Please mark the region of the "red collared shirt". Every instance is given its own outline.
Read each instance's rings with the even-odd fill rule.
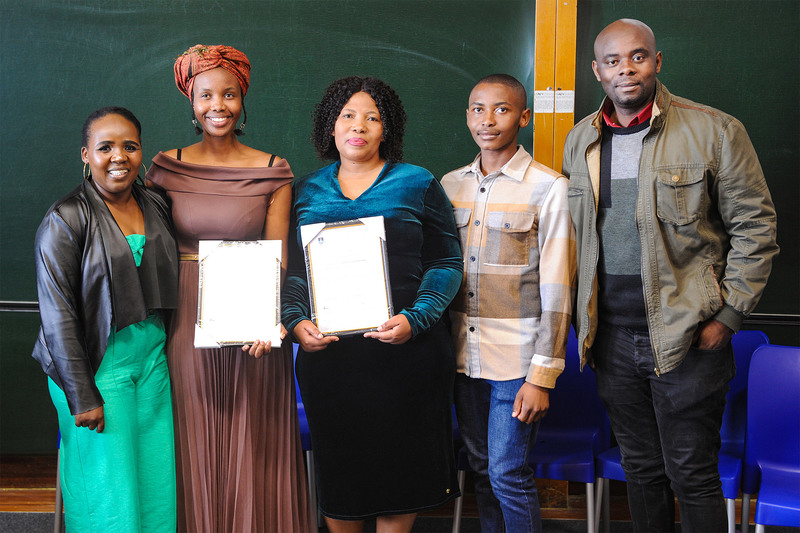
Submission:
[[[653,101],[651,101],[641,112],[634,117],[627,127],[635,126],[650,120],[652,113]],[[623,127],[623,126],[615,122],[610,118],[613,113],[613,105],[611,102],[607,102],[603,109],[602,113],[604,121],[608,126],[618,128]]]

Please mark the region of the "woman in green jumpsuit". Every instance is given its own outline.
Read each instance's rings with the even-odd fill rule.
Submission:
[[[95,110],[84,123],[81,156],[89,172],[80,186],[50,207],[37,232],[35,245],[37,284],[42,325],[33,354],[47,373],[51,397],[58,413],[61,436],[62,489],[68,531],[176,531],[174,440],[169,378],[164,350],[165,339],[164,312],[177,306],[177,251],[167,207],[163,199],[136,181],[142,158],[140,124],[129,110],[114,107]]]

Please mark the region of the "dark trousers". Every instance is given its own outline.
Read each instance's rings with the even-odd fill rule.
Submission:
[[[720,432],[728,385],[735,373],[735,364],[731,345],[719,351],[690,350],[681,365],[667,373],[657,376],[648,332],[601,324],[592,349],[599,395],[607,407],[611,424],[622,454],[622,464],[627,480],[628,499],[634,528],[637,532],[674,531],[674,496],[678,499],[682,531],[703,533],[724,532],[728,526],[718,469],[718,455],[721,443]]]

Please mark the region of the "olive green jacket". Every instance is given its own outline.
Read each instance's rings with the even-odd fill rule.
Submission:
[[[776,214],[758,158],[743,125],[738,120],[715,109],[670,94],[661,82],[657,82],[650,130],[644,139],[639,169],[639,188],[635,216],[640,237],[642,280],[656,374],[672,371],[684,360],[698,324],[712,317],[736,331],[755,307],[765,287],[778,247],[776,243]],[[574,126],[566,138],[562,171],[570,180],[568,204],[576,230],[579,266],[577,300],[573,314],[583,364],[589,359],[598,323],[597,289],[598,237],[596,222],[599,188],[602,108]]]

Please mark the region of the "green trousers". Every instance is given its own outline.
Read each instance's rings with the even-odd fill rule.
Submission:
[[[172,532],[176,530],[176,495],[174,437],[169,375],[164,350],[165,334],[162,319],[152,316],[144,321],[113,333],[95,380],[104,400],[105,429],[101,434],[75,425],[63,392],[53,381],[49,380],[51,398],[57,410],[61,435],[61,481],[65,512],[66,529],[70,532],[135,532],[139,531]]]

